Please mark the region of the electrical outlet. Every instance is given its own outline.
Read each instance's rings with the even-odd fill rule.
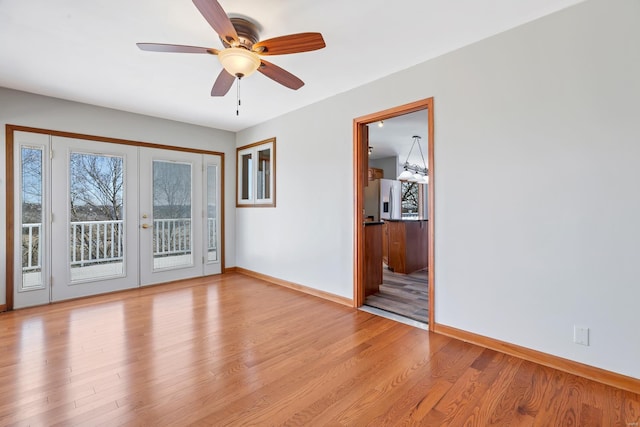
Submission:
[[[589,346],[589,328],[574,325],[574,332],[573,339],[574,343],[582,345]]]

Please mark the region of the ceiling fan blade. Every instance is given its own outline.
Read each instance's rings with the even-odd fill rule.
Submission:
[[[137,43],[137,45],[140,49],[145,51],[164,52],[189,53],[207,53],[217,55],[218,51],[217,49],[201,47],[194,46],[178,45],[171,44],[149,43]]]
[[[224,96],[229,90],[234,82],[236,77],[227,72],[225,69],[222,69],[215,82],[212,88],[211,92],[211,96]]]
[[[275,81],[291,89],[296,90],[303,86],[304,82],[300,79],[294,75],[283,69],[273,64],[263,60],[262,59],[260,67],[258,67],[258,71]]]
[[[321,49],[325,47],[326,45],[321,34],[316,32],[307,32],[277,37],[259,42],[253,45],[253,50],[264,55],[277,55],[304,52]]]
[[[232,41],[238,42],[238,35],[231,21],[222,7],[216,0],[193,0],[193,2],[202,15],[223,40],[225,40],[230,43]]]

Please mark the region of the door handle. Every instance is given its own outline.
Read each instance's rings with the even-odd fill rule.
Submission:
[[[142,223],[142,228],[144,229],[153,228],[153,226],[146,223],[144,223],[143,225]]]

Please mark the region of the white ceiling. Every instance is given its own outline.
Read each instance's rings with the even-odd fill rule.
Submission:
[[[217,57],[208,55],[143,52],[136,47],[135,42],[169,43],[221,48],[221,42],[190,0],[0,0],[0,86],[112,108],[233,131],[237,131],[353,88],[574,4],[582,0],[356,0],[218,0],[228,14],[250,17],[261,25],[260,39],[301,32],[314,31],[323,33],[327,46],[322,50],[291,55],[271,56],[268,60],[300,77],[307,84],[297,91],[289,90],[258,73],[242,81],[240,117],[235,116],[235,85],[224,98],[211,98],[210,89],[220,69]]]
[[[373,148],[369,158],[373,160],[391,157],[397,157],[400,164],[404,164],[406,160],[411,164],[417,165],[423,167],[428,167],[428,116],[426,110],[423,110],[391,118],[383,121],[383,125],[379,127],[379,122],[368,125],[369,129],[369,146]],[[414,141],[413,136],[419,136],[419,145],[412,146]],[[423,157],[421,156],[420,149],[422,150]]]

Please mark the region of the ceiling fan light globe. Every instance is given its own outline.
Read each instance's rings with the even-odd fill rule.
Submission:
[[[404,170],[397,178],[397,180],[404,181],[406,181],[413,178],[413,174],[409,171],[408,170]]]
[[[255,72],[260,65],[260,59],[258,55],[244,48],[231,47],[223,50],[218,53],[219,61],[227,72],[234,76],[243,77],[247,77]]]
[[[428,184],[428,176],[424,175],[421,175],[420,179],[416,182],[419,184]]]

